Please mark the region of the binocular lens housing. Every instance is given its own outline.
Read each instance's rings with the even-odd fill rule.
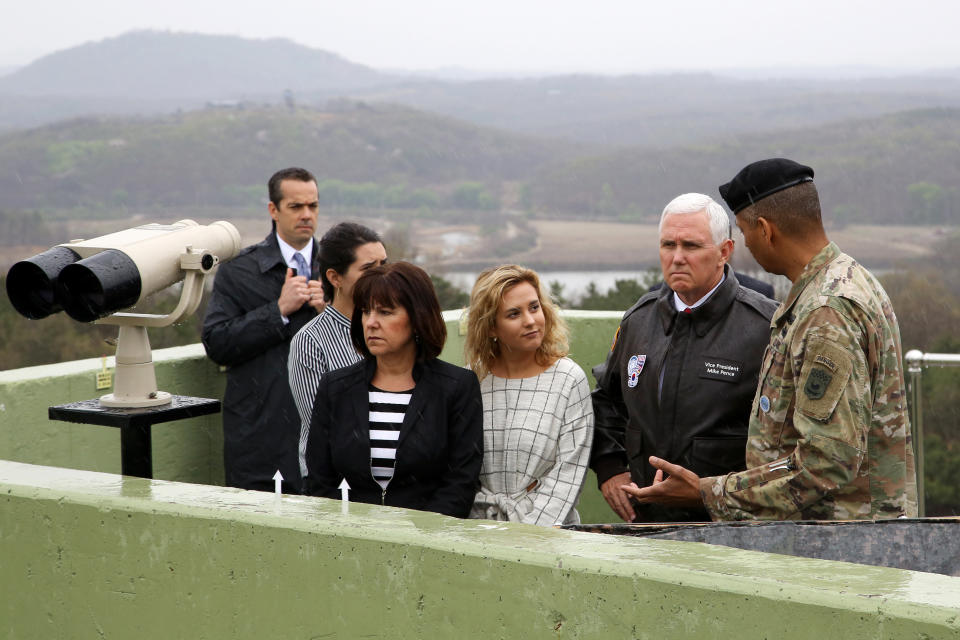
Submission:
[[[222,220],[204,226],[187,219],[169,224],[146,224],[87,240],[74,240],[17,263],[8,272],[6,282],[7,293],[15,309],[27,318],[41,319],[62,310],[77,321],[92,322],[133,306],[149,295],[185,279],[187,272],[209,273],[219,262],[232,259],[240,250],[241,236],[232,224]]]
[[[90,322],[137,303],[141,293],[141,277],[135,262],[123,252],[115,249],[108,249],[89,257],[63,267],[56,285],[56,294],[65,312],[73,319],[83,322]]]
[[[9,299],[16,310],[28,319],[41,319],[59,311],[63,308],[56,295],[56,289],[59,277],[63,269],[79,260],[80,256],[71,249],[61,246],[56,246],[44,252],[14,264],[8,272],[6,286]]]

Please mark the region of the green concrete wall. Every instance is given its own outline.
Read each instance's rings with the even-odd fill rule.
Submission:
[[[525,638],[682,639],[841,638],[845,639],[960,638],[960,578],[759,553],[694,543],[646,540],[484,521],[457,520],[435,514],[352,504],[346,514],[338,501],[133,478],[0,461],[0,637],[21,639],[282,638]]]
[[[96,373],[101,367],[101,359],[91,359],[0,372],[0,459],[115,473],[120,473],[120,430],[112,427],[71,423],[47,419],[47,407],[98,397],[110,391],[96,390]],[[219,414],[157,425],[151,429],[155,477],[170,480],[223,484],[222,429]],[[154,351],[154,358],[158,388],[176,394],[222,399],[223,376],[215,365],[206,358],[202,346],[198,344]],[[108,357],[107,367],[113,369],[114,357]]]
[[[47,407],[97,397],[109,392],[95,389],[95,377],[101,366],[100,358],[0,372],[0,459],[29,463],[113,473],[120,473],[120,434],[117,428],[52,421],[47,418]],[[224,484],[221,416],[215,415],[156,425],[152,428],[154,478],[195,483]],[[177,394],[222,399],[226,375],[206,357],[201,344],[155,350],[153,355],[159,389]],[[593,380],[590,369],[604,359],[619,319],[620,313],[571,311],[566,313],[572,336],[571,355]],[[591,471],[581,500],[580,512],[583,522],[611,522],[620,520],[604,502]],[[459,331],[460,311],[445,312],[449,337],[441,358],[462,365],[463,338]],[[106,365],[112,369],[114,358],[109,357]]]

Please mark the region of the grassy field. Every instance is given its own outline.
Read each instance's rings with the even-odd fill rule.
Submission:
[[[600,269],[644,268],[658,265],[657,240],[657,226],[653,224],[631,224],[610,222],[532,221],[531,226],[536,230],[536,242],[528,250],[508,257],[512,260],[538,267],[562,270],[583,268]],[[863,225],[851,225],[843,229],[828,231],[828,235],[844,250],[869,268],[878,269],[892,268],[909,259],[930,253],[932,244],[957,227],[922,227]],[[734,238],[737,244],[734,263],[738,268],[751,270],[757,267],[745,247],[740,232],[734,229]]]

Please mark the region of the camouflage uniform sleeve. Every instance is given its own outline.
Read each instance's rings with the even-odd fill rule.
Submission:
[[[754,422],[773,445],[787,448],[792,434],[796,445],[786,455],[771,462],[736,473],[701,480],[701,494],[705,505],[714,520],[787,519],[813,507],[829,496],[832,504],[826,513],[837,515],[837,494],[856,479],[866,456],[871,387],[864,348],[865,335],[861,324],[851,319],[851,310],[824,306],[813,311],[796,329],[795,338],[789,346],[787,356],[790,375],[785,373],[778,382],[781,394],[794,394],[786,417],[778,424],[757,411],[756,402],[751,420],[750,440],[755,437]]]

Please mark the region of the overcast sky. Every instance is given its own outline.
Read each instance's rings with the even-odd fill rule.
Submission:
[[[774,0],[587,0],[487,0],[471,2],[460,0],[249,0],[35,0],[31,2],[5,2],[0,17],[0,67],[22,65],[51,52],[136,29],[152,29],[238,35],[252,38],[283,37],[377,68],[431,69],[453,66],[484,71],[621,73],[666,70],[705,70],[868,66],[887,69],[960,67],[960,3],[956,0],[808,0],[789,2]]]

